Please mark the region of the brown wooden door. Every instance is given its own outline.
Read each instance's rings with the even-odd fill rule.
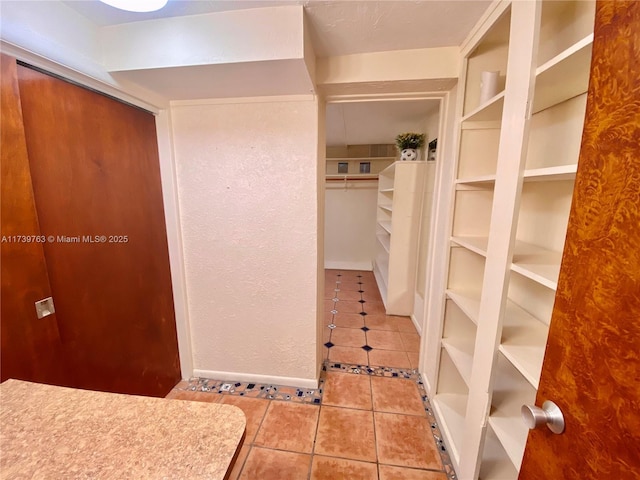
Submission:
[[[640,479],[640,2],[602,1],[597,4],[593,57],[584,131],[568,231],[543,369],[536,404],[550,399],[559,405],[565,417],[566,429],[562,435],[554,435],[546,427],[530,431],[519,479],[538,480]]]
[[[52,296],[43,249],[44,244],[39,227],[33,194],[22,116],[15,58],[0,54],[1,114],[0,134],[1,208],[0,222],[1,226],[1,292],[0,296],[1,312],[1,381],[11,378],[15,378],[47,383],[73,383],[64,364],[56,314],[38,320],[34,302]]]
[[[29,168],[19,177],[3,170],[3,216],[5,196],[11,197],[16,186],[33,188],[36,216],[34,221],[48,241],[38,245],[47,265],[45,269],[40,258],[38,266],[48,278],[56,309],[56,317],[63,357],[67,367],[63,381],[50,381],[87,389],[163,396],[180,380],[180,373],[154,117],[148,113],[97,93],[23,66],[17,66],[17,73]],[[20,333],[13,329],[5,339],[5,247],[3,243],[3,361],[5,343],[11,345]],[[8,262],[19,262],[15,251],[7,253]],[[6,289],[11,299],[13,285]],[[3,161],[5,144],[3,122]]]

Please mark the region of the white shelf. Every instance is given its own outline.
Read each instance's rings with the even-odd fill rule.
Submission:
[[[485,104],[481,105],[465,116],[460,120],[463,122],[478,122],[497,121],[501,120],[504,103],[505,92],[503,91],[488,100]]]
[[[485,175],[473,177],[458,179],[455,182],[457,186],[456,189],[461,189],[461,186],[466,185],[473,185],[477,184],[482,185],[492,185],[495,183],[496,177],[495,173],[490,175]]]
[[[448,441],[447,445],[449,448],[452,459],[456,465],[459,464],[460,458],[461,445],[465,434],[465,418],[467,402],[467,395],[451,393],[441,393],[435,395],[431,402],[436,414],[441,429],[445,437]]]
[[[377,198],[377,223],[376,232],[382,247],[378,249],[378,256],[375,261],[380,264],[381,278],[385,285],[381,292],[387,313],[391,315],[412,315],[415,298],[416,264],[423,192],[426,162],[395,162],[380,173]],[[380,255],[386,256],[383,260]]]
[[[567,165],[533,169],[528,169],[524,171],[524,182],[547,181],[558,181],[575,180],[577,169],[577,164]]]
[[[400,162],[394,162],[379,173],[379,175],[387,177],[392,179],[396,176],[395,175],[396,164]]]
[[[443,338],[441,342],[465,383],[469,386],[471,378],[471,372],[473,360],[474,340],[476,339],[460,337],[449,337],[447,338]]]
[[[376,262],[374,262],[374,274],[383,302],[386,308],[387,288],[387,282],[386,273],[382,273],[380,265]]]
[[[451,237],[451,241],[458,245],[467,249],[479,255],[486,257],[487,252],[488,238],[479,236],[455,236]]]
[[[521,418],[520,410],[522,405],[535,403],[536,391],[509,363],[504,357],[498,356],[496,378],[492,398],[492,408],[489,418],[489,423],[515,468],[519,470],[523,456],[528,433],[528,429]]]
[[[569,48],[536,69],[536,83],[533,106],[533,114],[586,92],[588,87],[590,63],[592,52],[593,34],[590,34],[573,45]]]
[[[390,251],[390,235],[380,234],[376,236],[379,242],[383,247],[386,252],[389,253]]]
[[[504,355],[527,380],[531,385],[537,389],[542,367],[548,333],[548,326],[538,320],[513,302],[508,301],[502,331],[502,339],[499,349]]]
[[[378,221],[378,223],[384,230],[390,234],[392,234],[392,225],[391,221]]]
[[[559,274],[562,252],[554,252],[535,245],[519,241],[517,240],[513,256],[511,268],[512,270],[553,290],[557,289],[557,282]]]
[[[480,303],[479,299],[474,298],[467,294],[468,295],[448,289],[446,292],[447,297],[452,300],[473,323],[477,325],[479,316]]]
[[[481,465],[478,480],[517,480],[518,475],[518,471],[515,467],[506,453],[496,435],[493,431],[490,426],[487,430],[484,451],[482,457]]]

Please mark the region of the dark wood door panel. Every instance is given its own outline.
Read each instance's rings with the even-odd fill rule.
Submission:
[[[42,233],[55,239],[44,246],[63,344],[73,361],[79,387],[103,390],[156,395],[164,395],[180,379],[176,331],[154,118],[151,114],[112,99],[20,65],[18,73],[27,144],[37,209]]]
[[[1,107],[0,144],[1,196],[1,298],[1,379],[14,378],[45,383],[65,384],[69,382],[64,364],[56,318],[54,314],[38,320],[34,303],[51,295],[40,230],[34,202],[21,109],[15,58],[0,54]]]
[[[569,480],[640,479],[640,2],[608,1],[597,1],[592,63],[584,130],[568,231],[543,368],[536,403],[551,400],[558,404],[565,416],[566,430],[562,435],[554,435],[546,428],[530,431],[519,479],[528,480],[564,479]]]

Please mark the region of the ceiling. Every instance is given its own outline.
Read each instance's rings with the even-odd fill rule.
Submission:
[[[417,1],[395,0],[332,0],[170,0],[164,8],[156,12],[144,13],[125,12],[101,3],[97,0],[64,0],[63,2],[98,26],[106,26],[155,19],[236,10],[287,5],[303,5],[309,22],[312,40],[317,57],[326,57],[375,52],[460,45],[474,25],[490,4],[490,0],[435,0]],[[436,100],[398,101],[327,104],[327,145],[348,145],[394,143],[395,134],[402,131],[424,132],[427,118],[437,110],[440,103]],[[153,76],[154,72],[131,72],[136,75],[169,85],[156,85],[157,88],[171,86],[172,76],[181,73],[167,70],[163,74]],[[442,88],[447,90],[453,86],[447,84]]]
[[[125,12],[94,0],[65,0],[64,3],[97,25],[105,26],[153,19],[283,5],[304,5],[311,28],[312,40],[318,57],[323,57],[373,52],[460,45],[470,30],[491,2],[487,0],[428,0],[418,1],[396,0],[332,0],[170,0],[164,8],[155,12],[143,13]]]

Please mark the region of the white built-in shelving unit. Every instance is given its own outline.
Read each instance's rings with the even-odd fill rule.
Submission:
[[[379,173],[376,234],[377,240],[376,253],[374,261],[374,273],[387,313],[397,315],[409,315],[413,313],[413,307],[416,277],[416,264],[420,217],[426,167],[424,160],[412,162],[395,162]]]
[[[493,4],[463,45],[458,109],[456,169],[451,188],[451,201],[441,202],[450,213],[449,250],[442,253],[446,272],[440,305],[430,305],[427,316],[428,332],[441,332],[438,341],[426,340],[440,350],[438,355],[426,355],[425,379],[446,443],[460,479],[517,479],[529,432],[520,417],[520,406],[534,403],[543,362],[572,197],[585,111],[593,35],[594,1],[529,1],[498,1]],[[501,71],[501,92],[480,105],[480,79],[483,71]]]

